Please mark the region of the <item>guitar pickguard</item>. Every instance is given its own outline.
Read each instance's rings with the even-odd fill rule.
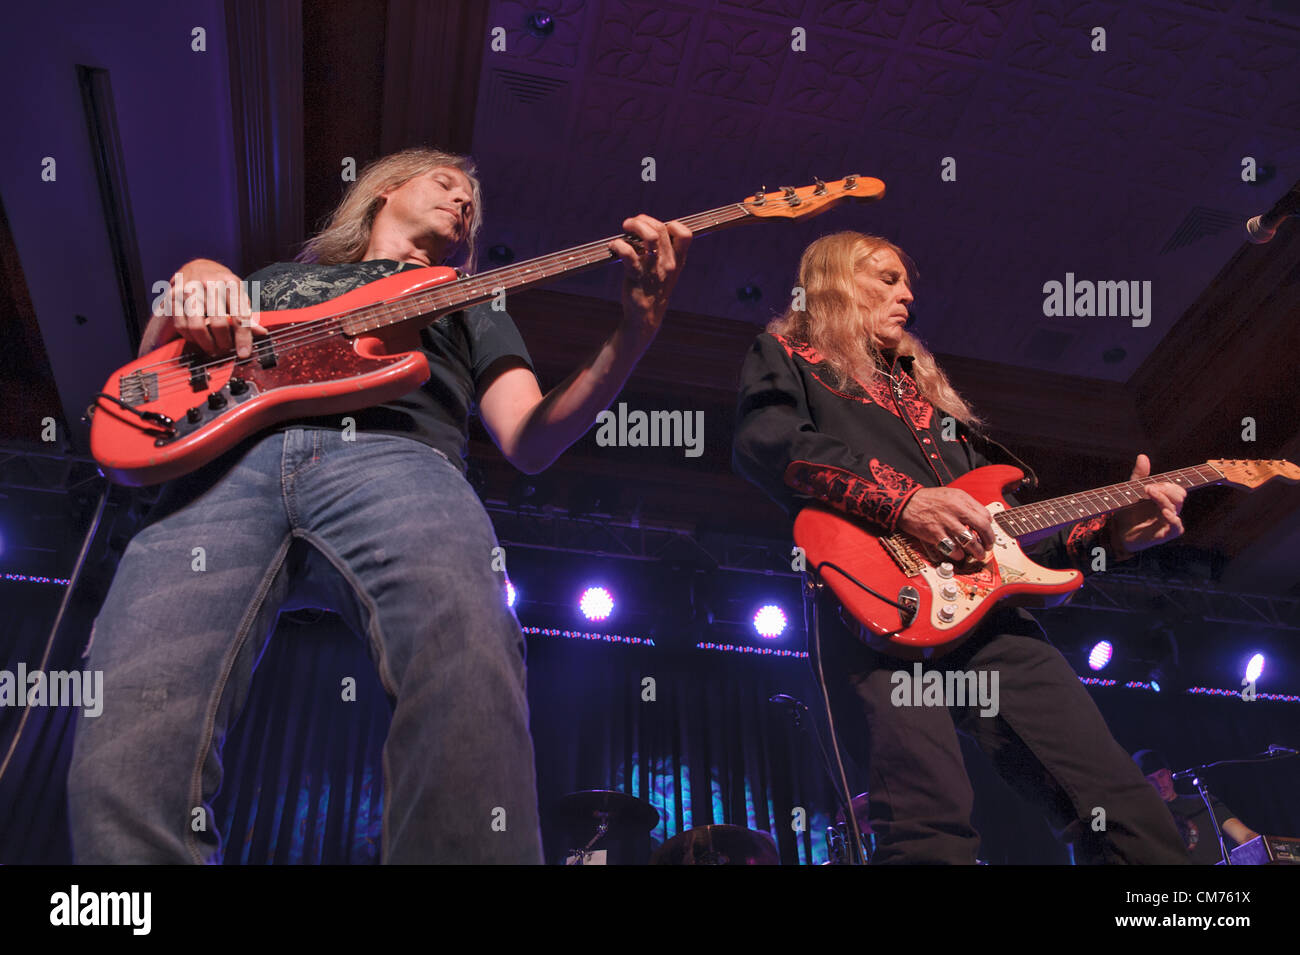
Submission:
[[[1065,584],[1075,578],[1076,572],[1051,570],[1037,565],[1026,556],[1016,540],[1008,536],[995,521],[995,542],[991,553],[983,566],[964,574],[959,566],[948,578],[942,575],[939,568],[926,561],[920,568],[920,574],[929,586],[933,597],[930,607],[930,624],[938,630],[945,631],[960,627],[998,587],[1013,583],[1044,585]],[[985,505],[992,515],[1006,509],[1005,505],[1000,501]]]

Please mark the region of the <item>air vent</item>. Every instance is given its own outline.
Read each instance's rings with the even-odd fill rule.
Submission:
[[[509,110],[514,103],[532,107],[545,101],[557,91],[566,88],[569,84],[565,81],[523,72],[508,70],[494,70],[493,75],[493,105]]]
[[[1191,244],[1204,237],[1216,235],[1236,225],[1244,226],[1237,216],[1219,209],[1198,206],[1192,208],[1164,245],[1160,254],[1166,254]]]

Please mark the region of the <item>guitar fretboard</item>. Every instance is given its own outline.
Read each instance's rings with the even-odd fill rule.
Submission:
[[[1207,463],[1147,477],[1132,481],[1010,508],[995,515],[994,520],[1011,536],[1016,537],[1069,525],[1078,521],[1110,513],[1141,501],[1150,500],[1141,492],[1144,486],[1159,483],[1171,483],[1190,489],[1224,482],[1224,475]]]
[[[345,333],[352,335],[365,334],[406,321],[445,313],[492,300],[503,291],[518,291],[567,273],[576,273],[606,262],[617,256],[607,246],[617,238],[630,238],[625,235],[614,236],[444,284],[390,301],[368,306],[336,317]],[[710,232],[752,216],[741,202],[681,218],[682,223],[696,236]]]

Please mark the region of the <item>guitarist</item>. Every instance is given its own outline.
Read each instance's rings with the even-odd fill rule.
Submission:
[[[248,439],[202,469],[166,485],[147,523],[128,546],[92,631],[91,667],[104,670],[109,691],[101,717],[80,722],[69,778],[71,828],[77,861],[87,863],[219,862],[222,849],[210,804],[221,783],[220,745],[248,695],[252,674],[283,606],[331,607],[365,640],[394,710],[384,754],[384,862],[541,863],[534,762],[524,681],[524,640],[492,561],[497,542],[487,514],[464,476],[469,412],[475,411],[507,460],[527,473],[540,472],[585,432],[618,392],[658,330],[687,252],[690,230],[641,215],[622,223],[637,245],[618,239],[609,248],[624,261],[623,318],[598,351],[543,396],[517,328],[507,314],[484,306],[441,317],[419,336],[433,375],[410,395],[353,414],[355,434],[336,416],[283,423]],[[298,263],[275,264],[249,278],[260,282],[261,309],[285,309],[315,304],[401,270],[453,262],[469,265],[482,218],[479,182],[470,159],[431,149],[411,149],[371,163],[350,187],[323,232],[307,244]],[[260,328],[236,277],[216,262],[195,259],[172,278],[172,306],[150,322],[142,352],[179,335],[206,353],[248,355]],[[195,280],[221,292],[207,297],[186,292]]]
[[[756,338],[742,369],[732,465],[793,515],[811,500],[836,508],[880,535],[903,531],[951,562],[982,557],[995,540],[989,512],[968,493],[945,485],[969,470],[988,464],[975,415],[922,344],[905,329],[912,301],[910,260],[896,245],[877,237],[845,231],[816,240],[803,253],[798,274],[806,308],[789,309]],[[892,705],[893,673],[913,665],[870,650],[850,633],[829,596],[820,598],[821,652],[834,718],[859,764],[869,769],[870,825],[878,846],[872,862],[974,864],[980,840],[971,823],[973,793],[963,763],[956,732],[972,737],[1012,787],[1043,810],[1057,832],[1075,840],[1076,859],[1089,862],[1182,863],[1187,857],[1168,813],[1109,730],[1077,677],[1025,610],[995,608],[969,640],[925,669],[993,672],[1001,679],[997,715],[981,716],[978,707]],[[1164,482],[1145,488],[1150,500],[1042,539],[1035,560],[1047,566],[1086,568],[1094,546],[1105,547],[1112,562],[1179,535],[1185,489]],[[1139,454],[1130,481],[1150,474],[1150,461]],[[1094,827],[1098,808],[1104,811],[1105,829]]]

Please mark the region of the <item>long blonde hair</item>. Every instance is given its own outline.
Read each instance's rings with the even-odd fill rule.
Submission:
[[[466,237],[449,255],[458,251],[463,257],[460,266],[465,272],[473,272],[476,262],[476,240],[482,225],[482,196],[475,165],[469,157],[425,147],[413,147],[370,162],[347,189],[322,230],[307,242],[297,256],[296,261],[329,265],[359,262],[368,247],[375,217],[385,201],[381,194],[435,168],[453,167],[461,171],[470,182],[472,190],[471,222]]]
[[[811,348],[828,364],[837,390],[847,390],[855,384],[869,387],[886,366],[875,340],[876,315],[861,315],[853,272],[863,260],[883,248],[894,252],[904,264],[910,285],[917,271],[910,257],[900,248],[882,237],[844,230],[816,240],[806,248],[800,260],[798,280],[804,291],[804,309],[795,309],[795,302],[765,328],[769,333]],[[976,429],[983,422],[959,394],[921,341],[905,331],[895,354],[913,358],[911,374],[923,396],[935,407]]]

